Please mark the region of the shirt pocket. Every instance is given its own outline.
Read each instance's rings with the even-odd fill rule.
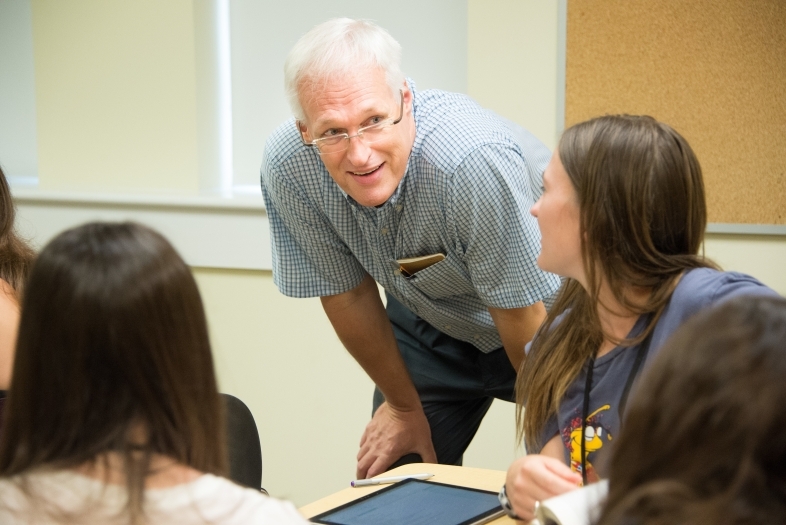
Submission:
[[[432,299],[439,299],[452,296],[474,293],[474,289],[465,268],[453,254],[448,254],[445,259],[422,270],[407,278],[407,282]]]

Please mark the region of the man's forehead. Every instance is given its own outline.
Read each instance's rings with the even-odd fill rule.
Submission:
[[[360,66],[359,68],[335,70],[324,72],[317,72],[314,74],[304,74],[298,81],[298,92],[301,94],[305,91],[321,92],[335,90],[348,89],[359,83],[364,83],[385,84],[387,79],[385,70],[379,67],[373,66]]]
[[[390,101],[381,97],[373,96],[366,96],[361,99],[353,103],[316,105],[311,111],[306,110],[306,116],[314,127],[324,124],[343,123],[345,119],[353,120],[359,118],[364,118],[367,116],[389,113],[391,106]]]
[[[314,124],[326,120],[336,119],[348,112],[356,113],[385,111],[389,109],[394,93],[386,81],[385,74],[380,70],[370,70],[339,75],[335,75],[330,78],[313,80],[309,79],[301,83],[298,90],[300,101],[307,118]]]

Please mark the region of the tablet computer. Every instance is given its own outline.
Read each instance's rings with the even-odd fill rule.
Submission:
[[[410,478],[311,518],[310,522],[328,525],[426,525],[476,525],[488,522],[504,514],[495,492],[488,491]]]

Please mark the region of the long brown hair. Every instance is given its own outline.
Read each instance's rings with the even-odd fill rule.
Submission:
[[[0,278],[7,282],[17,295],[17,299],[21,297],[26,279],[35,254],[32,249],[16,232],[14,224],[16,212],[9,186],[4,173],[0,167]]]
[[[610,490],[600,521],[603,525],[642,524],[652,525],[695,524],[782,524],[786,522],[786,368],[786,299],[771,297],[741,297],[699,314],[674,333],[645,375],[631,402],[625,425],[613,452],[610,467]]]
[[[0,443],[0,476],[9,477],[43,467],[66,469],[92,462],[108,452],[119,452],[124,459],[131,523],[141,520],[145,481],[152,454],[161,454],[202,472],[222,474],[226,471],[223,416],[217,389],[205,316],[197,287],[191,272],[172,246],[159,233],[136,223],[91,223],[66,231],[50,242],[42,251],[33,266],[25,294],[4,429]],[[146,437],[140,441],[138,428],[142,427]]]
[[[559,156],[577,194],[579,207],[582,257],[589,290],[573,279],[567,279],[523,363],[516,384],[518,436],[525,438],[528,449],[543,446],[537,439],[547,418],[558,410],[558,403],[589,357],[595,354],[605,337],[625,345],[637,344],[653,329],[680,275],[685,269],[713,265],[698,255],[706,224],[706,208],[701,170],[696,156],[684,138],[671,128],[650,117],[621,115],[599,117],[573,126],[564,132],[558,147]],[[632,340],[616,340],[603,333],[597,313],[601,283],[605,283],[621,305],[636,314],[654,313],[643,334]],[[643,305],[631,303],[627,293],[634,288],[650,290],[649,298]]]

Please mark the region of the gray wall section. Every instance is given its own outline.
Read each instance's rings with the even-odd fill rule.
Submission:
[[[236,184],[258,184],[262,152],[265,139],[277,126],[291,115],[284,95],[283,84],[283,65],[287,54],[298,38],[314,26],[332,17],[369,18],[389,31],[402,46],[403,72],[414,80],[419,90],[431,88],[467,93],[467,0],[403,0],[396,2],[369,2],[365,0],[347,0],[282,2],[271,0],[232,0],[230,11],[233,99],[234,170]]]
[[[37,153],[35,111],[35,91],[33,57],[32,16],[30,0],[1,0],[0,5],[0,164],[7,176],[37,176]]]

